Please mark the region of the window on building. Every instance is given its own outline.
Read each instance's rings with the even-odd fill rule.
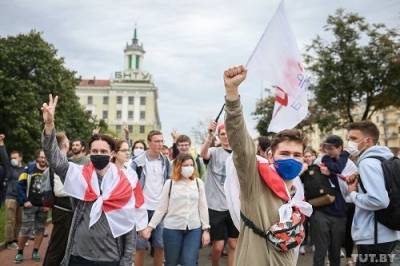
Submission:
[[[89,105],[93,104],[93,96],[88,96],[87,100],[87,104]]]
[[[128,69],[132,69],[132,55],[128,55]]]
[[[140,118],[141,120],[145,120],[145,111],[140,111]]]
[[[117,133],[120,133],[122,128],[121,125],[116,125],[116,129]]]
[[[129,105],[133,105],[134,103],[134,97],[133,96],[129,96],[128,101]]]
[[[134,126],[130,125],[128,127],[129,132],[132,133],[133,131],[133,127]]]
[[[136,55],[136,66],[135,64],[136,69],[139,69],[140,65],[140,56],[138,55]]]
[[[108,111],[106,110],[104,110],[102,114],[102,118],[104,119],[108,119]]]
[[[107,96],[103,96],[103,104],[108,105],[109,103],[109,97]]]
[[[145,96],[141,96],[140,99],[140,105],[146,105],[146,97]]]
[[[117,96],[117,104],[122,104],[122,96]]]
[[[116,118],[119,119],[123,118],[122,117],[122,111],[118,110],[116,114]]]
[[[140,128],[140,133],[143,134],[145,133],[145,126],[141,125]]]
[[[134,115],[134,112],[132,111],[128,111],[128,119],[133,119]]]

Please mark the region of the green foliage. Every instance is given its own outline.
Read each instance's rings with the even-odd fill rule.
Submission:
[[[269,125],[272,118],[273,113],[274,103],[275,97],[270,96],[263,99],[259,99],[256,104],[256,109],[252,114],[258,122],[257,123],[256,128],[258,132],[261,136],[271,136],[274,134],[272,133],[267,131]]]
[[[331,33],[333,38],[331,42],[326,41],[317,36],[307,50],[306,61],[314,79],[312,90],[315,96],[316,103],[321,112],[316,122],[321,122],[320,127],[328,129],[358,120],[369,119],[374,112],[385,108],[391,105],[400,106],[400,49],[399,34],[397,30],[389,29],[382,24],[368,24],[364,18],[354,13],[346,13],[340,8],[334,16],[329,16],[324,30]],[[328,119],[332,123],[326,123]]]
[[[64,59],[58,56],[54,46],[44,41],[40,33],[32,31],[28,34],[21,34],[16,36],[0,37],[0,132],[5,133],[8,150],[17,149],[22,151],[27,159],[32,159],[34,150],[41,146],[40,140],[43,123],[40,108],[43,103],[48,101],[48,94],[59,95],[59,100],[56,115],[56,124],[57,130],[62,130],[66,132],[69,138],[88,138],[95,126],[94,122],[79,104],[75,89],[79,81],[75,77],[75,72],[67,69],[64,65]]]

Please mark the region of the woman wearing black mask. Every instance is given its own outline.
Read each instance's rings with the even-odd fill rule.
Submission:
[[[134,231],[134,225],[139,231],[146,226],[137,223],[136,207],[139,207],[132,192],[134,185],[131,181],[135,175],[134,171],[123,171],[110,162],[115,149],[115,142],[110,136],[99,134],[93,135],[89,141],[90,157],[91,163],[86,166],[80,166],[68,161],[65,155],[60,152],[55,137],[54,118],[58,97],[53,98],[50,94],[48,103],[44,103],[42,108],[43,118],[45,125],[42,140],[42,144],[50,164],[64,183],[64,189],[74,200],[75,209],[64,259],[61,265],[132,265],[132,258]]]

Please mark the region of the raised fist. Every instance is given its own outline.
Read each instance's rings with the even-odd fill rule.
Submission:
[[[238,94],[238,88],[241,83],[245,80],[247,73],[247,71],[244,66],[240,65],[240,66],[233,67],[226,70],[225,69],[224,76],[224,83],[226,91],[227,96],[237,96]]]

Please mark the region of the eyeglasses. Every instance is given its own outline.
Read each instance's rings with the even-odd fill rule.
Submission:
[[[129,149],[122,149],[120,150],[118,151],[120,152],[129,152]]]

